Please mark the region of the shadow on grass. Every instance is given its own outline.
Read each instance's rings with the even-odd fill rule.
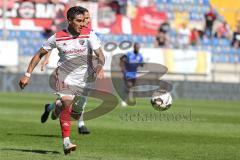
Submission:
[[[5,134],[8,136],[15,135],[29,136],[36,137],[46,137],[57,138],[61,138],[61,136],[59,135],[46,135],[42,134],[44,135],[39,134],[35,134],[21,133],[9,133]]]
[[[60,154],[60,152],[56,151],[41,150],[27,149],[22,149],[8,148],[4,148],[0,149],[2,151],[13,151],[26,152],[31,153],[46,154]]]

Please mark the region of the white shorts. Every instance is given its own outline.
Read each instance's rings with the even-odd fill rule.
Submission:
[[[80,96],[87,96],[89,92],[94,86],[95,82],[95,76],[94,78],[93,74],[88,74],[86,70],[82,70],[78,69],[74,70],[71,72],[70,73],[65,70],[67,69],[61,68],[57,68],[55,72],[51,75],[50,80],[50,85],[56,92],[60,97],[65,96],[71,96],[75,95]]]

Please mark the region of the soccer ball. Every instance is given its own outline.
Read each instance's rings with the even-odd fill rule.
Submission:
[[[169,109],[172,104],[172,97],[170,93],[168,91],[164,90],[157,90],[159,91],[155,91],[152,96],[151,101],[152,107],[157,110],[159,111],[163,111]]]

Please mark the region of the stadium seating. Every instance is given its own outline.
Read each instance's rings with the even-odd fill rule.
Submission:
[[[42,32],[40,31],[27,31],[9,30],[8,33],[7,39],[10,40],[15,40],[19,42],[20,48],[19,54],[22,55],[33,55],[39,48],[45,40],[46,38]],[[130,35],[118,35],[102,34],[98,34],[100,38],[103,42],[106,42],[113,41],[117,43],[122,41],[126,41],[126,40],[138,42],[142,44],[143,44],[144,47],[152,47],[155,39],[155,37],[151,36]],[[0,30],[0,36],[2,36],[2,30]]]
[[[193,23],[196,22],[202,23],[204,19],[204,14],[208,11],[210,7],[209,0],[157,0],[157,8],[159,11],[163,11],[167,13],[168,18],[170,22],[174,21],[176,17],[176,13],[184,12],[188,13],[188,21]],[[227,39],[220,39],[214,38],[210,39],[206,37],[204,37],[201,42],[199,46],[195,47],[190,45],[189,48],[194,50],[199,49],[208,51],[212,53],[212,62],[217,63],[235,63],[240,62],[240,50],[235,49],[231,47],[231,42]],[[16,30],[9,30],[7,36],[7,40],[15,40],[19,42],[20,47],[19,54],[25,56],[30,56],[34,54],[42,44],[46,38],[43,33],[44,32],[38,31]],[[145,47],[153,47],[154,45],[155,37],[148,35],[143,36],[139,35],[130,35],[126,34],[122,35],[104,34],[98,34],[98,35],[102,42],[106,42],[113,41],[117,43],[127,40],[141,43]],[[170,43],[168,47],[177,47],[177,29],[171,28],[172,29],[168,32],[169,42]],[[3,36],[2,30],[0,30],[0,36]]]
[[[210,51],[212,54],[212,62],[219,63],[233,63],[240,62],[240,50],[235,49],[231,47],[231,42],[227,39],[216,39],[218,38],[209,39],[205,37],[202,41],[200,46],[202,50]],[[37,51],[42,44],[46,38],[40,31],[14,31],[12,30],[8,32],[8,35],[7,39],[10,40],[14,40],[18,41],[20,46],[19,53],[21,55],[31,56],[32,55]],[[117,43],[124,40],[135,41],[141,43],[145,47],[153,47],[153,42],[154,44],[155,37],[151,36],[129,35],[115,35],[103,34],[99,34],[100,39],[104,42],[106,42],[113,41]],[[177,34],[175,30],[171,30],[169,33],[169,40],[172,45],[168,45],[171,47],[175,47],[176,42],[177,38],[176,39]],[[196,47],[193,47],[189,46],[191,50],[192,49],[196,49]],[[3,34],[1,30],[0,31],[0,37]]]
[[[35,31],[25,31],[13,30],[9,30],[7,36],[7,40],[14,40],[18,41],[20,47],[19,50],[19,54],[22,55],[32,55],[36,53],[36,52],[42,44],[44,42],[45,38],[42,33],[43,32]],[[1,30],[0,35],[2,35],[2,31]]]

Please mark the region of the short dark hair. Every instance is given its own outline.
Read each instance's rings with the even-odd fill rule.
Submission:
[[[140,43],[136,42],[135,41],[133,45],[135,48],[138,44],[140,47]]]
[[[80,6],[75,6],[70,8],[69,8],[67,12],[67,19],[69,20],[73,20],[76,16],[80,14],[85,14],[83,13],[87,11],[87,12],[89,11],[85,8]]]

